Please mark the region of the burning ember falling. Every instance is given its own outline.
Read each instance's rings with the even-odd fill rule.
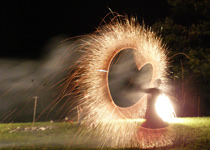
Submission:
[[[175,112],[171,103],[170,104],[170,100],[166,95],[162,94],[160,95],[159,95],[156,101],[156,104],[155,105],[156,111],[158,114],[162,119],[163,120],[167,122],[172,122],[173,120],[176,116]]]
[[[127,108],[121,108],[114,103],[109,90],[108,79],[108,75],[111,62],[117,53],[125,49],[133,49],[137,68],[140,69],[144,64],[149,63],[153,66],[153,75],[151,81],[151,87],[156,79],[161,79],[164,83],[160,86],[161,90],[168,89],[165,83],[167,82],[166,75],[167,61],[166,50],[162,45],[161,40],[150,30],[148,30],[138,24],[134,18],[129,19],[126,17],[119,16],[118,13],[111,21],[111,22],[103,26],[99,27],[97,31],[92,34],[81,39],[77,42],[82,46],[77,50],[85,52],[81,58],[75,65],[75,70],[70,77],[66,79],[65,88],[62,93],[65,95],[75,95],[78,99],[73,103],[78,103],[78,106],[83,109],[83,122],[91,129],[94,124],[94,128],[99,128],[102,142],[99,147],[103,148],[107,142],[109,147],[118,147],[122,148],[131,147],[138,147],[145,148],[153,146],[157,147],[171,144],[171,138],[165,135],[164,138],[151,138],[151,134],[148,135],[143,129],[139,130],[140,125],[136,121],[132,121],[137,118],[144,118],[146,110],[147,95],[143,96],[135,105]],[[131,118],[132,120],[126,121],[127,118]],[[158,132],[158,137],[161,133],[163,132]],[[119,121],[123,119],[125,121]]]

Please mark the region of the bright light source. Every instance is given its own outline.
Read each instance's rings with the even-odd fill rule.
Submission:
[[[166,95],[162,94],[160,95],[159,95],[156,101],[155,107],[156,109],[156,111],[161,118],[165,121],[168,122],[172,122],[173,120],[176,116],[175,112],[171,103],[170,104],[170,100]]]

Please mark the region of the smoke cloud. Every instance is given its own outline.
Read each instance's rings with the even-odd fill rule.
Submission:
[[[35,60],[1,59],[0,62],[0,115],[0,121],[4,122],[19,121],[32,121],[33,115],[34,96],[38,96],[37,111],[37,115],[44,111],[48,105],[54,100],[55,100],[58,94],[56,94],[57,86],[56,84],[64,78],[74,62],[80,57],[79,52],[75,53],[75,46],[70,42],[67,44],[61,44],[60,41],[65,37],[55,37],[49,41],[45,48],[45,53],[41,59]],[[50,117],[47,119],[51,119]]]
[[[139,101],[145,94],[146,93],[141,92],[141,89],[144,89],[149,88],[153,73],[153,69],[151,64],[149,63],[142,66],[140,70],[138,70],[136,65],[134,56],[133,51],[133,50],[128,49],[130,50],[124,50],[119,53],[116,56],[112,62],[112,66],[109,73],[109,86],[111,95],[116,105],[120,106],[121,107],[128,107],[133,105]]]

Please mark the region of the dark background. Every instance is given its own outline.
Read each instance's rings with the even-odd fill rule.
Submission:
[[[102,19],[110,12],[109,8],[113,11],[123,15],[126,14],[136,16],[141,23],[143,19],[145,23],[150,25],[157,21],[165,18],[169,13],[169,8],[167,2],[162,0],[160,1],[153,0],[147,1],[149,0],[134,1],[130,0],[125,1],[121,0],[91,1],[83,1],[79,0],[71,1],[63,1],[65,0],[57,1],[43,1],[5,0],[0,2],[0,16],[1,20],[0,29],[1,41],[0,39],[1,50],[0,57],[17,58],[30,58],[28,59],[41,57],[43,51],[43,47],[50,38],[60,35],[67,35],[65,36],[70,37],[92,33],[99,25]]]
[[[187,1],[183,0],[178,1],[168,0],[111,0],[101,1],[84,0],[66,1],[62,0],[58,1],[54,0],[48,1],[0,0],[0,18],[1,20],[0,27],[0,112],[2,115],[0,119],[3,122],[18,121],[31,121],[34,106],[32,95],[38,94],[40,96],[37,107],[37,114],[40,115],[46,107],[55,97],[56,90],[48,92],[51,87],[64,78],[67,72],[63,72],[58,75],[59,70],[68,70],[70,61],[74,56],[70,59],[66,57],[64,63],[57,63],[59,58],[65,52],[64,48],[56,49],[62,40],[94,32],[106,15],[110,12],[109,8],[114,12],[124,15],[133,16],[137,18],[138,22],[146,24],[146,26],[151,26],[154,31],[162,37],[163,41],[169,51],[169,58],[181,52],[189,57],[190,59],[183,55],[178,55],[169,60],[170,66],[168,76],[170,80],[171,94],[177,100],[178,116],[210,116],[210,103],[209,99],[210,87],[210,46],[209,42],[210,36],[210,2],[205,0],[191,0]],[[7,116],[12,113],[16,115],[9,118]],[[55,77],[50,81],[51,85],[47,82],[53,76]],[[108,18],[113,17],[110,14]]]

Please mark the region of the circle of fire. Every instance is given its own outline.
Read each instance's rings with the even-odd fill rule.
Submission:
[[[135,104],[129,107],[123,108],[116,105],[113,100],[109,90],[108,79],[108,75],[111,62],[116,55],[121,51],[127,49],[133,49],[136,65],[139,70],[146,64],[151,63],[153,70],[150,86],[153,86],[154,81],[157,79],[161,79],[163,83],[160,88],[163,90],[167,90],[165,82],[167,82],[166,75],[167,62],[166,49],[162,44],[161,39],[156,36],[154,32],[138,24],[134,18],[129,19],[126,17],[118,18],[116,17],[109,23],[100,27],[93,33],[79,40],[80,46],[78,50],[84,53],[82,57],[76,62],[75,66],[76,70],[74,72],[66,82],[66,87],[70,86],[72,80],[75,85],[71,86],[71,92],[76,93],[77,97],[78,106],[82,108],[84,122],[91,127],[92,123],[96,127],[100,127],[100,130],[104,143],[109,141],[109,146],[114,147],[142,147],[144,148],[154,146],[162,146],[170,144],[170,139],[165,137],[161,139],[161,143],[153,140],[145,136],[143,132],[136,134],[139,130],[139,126],[134,119],[140,118],[144,118],[146,110],[147,95],[145,95]],[[110,141],[107,139],[115,139]],[[141,143],[138,139],[142,139]],[[147,143],[150,139],[150,144]],[[122,119],[126,120],[128,121],[122,121]]]

